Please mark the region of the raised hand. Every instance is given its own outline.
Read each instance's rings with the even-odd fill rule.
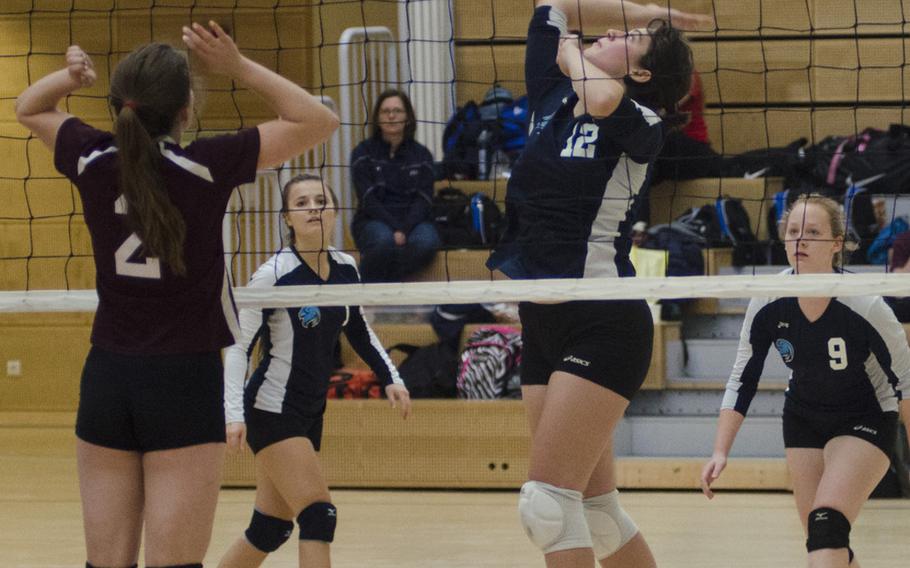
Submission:
[[[571,77],[570,67],[570,63],[574,63],[580,61],[581,57],[581,49],[579,36],[575,34],[569,34],[560,37],[559,43],[559,47],[556,60],[562,73],[567,76]]]
[[[182,39],[187,46],[199,59],[210,72],[234,78],[239,74],[244,58],[232,38],[215,21],[209,21],[208,28],[196,23],[182,28]]]
[[[91,87],[97,79],[97,75],[90,57],[82,48],[77,45],[72,45],[67,49],[66,56],[66,68],[71,78],[79,82],[82,87]]]
[[[704,14],[695,14],[668,7],[652,3],[647,5],[646,8],[653,17],[668,20],[673,27],[683,30],[692,31],[711,31],[715,29],[714,17]]]

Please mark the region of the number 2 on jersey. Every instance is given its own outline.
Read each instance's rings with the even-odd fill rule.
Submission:
[[[828,349],[830,358],[829,363],[832,370],[843,370],[847,368],[847,356],[846,345],[844,339],[840,337],[831,337],[828,342]]]
[[[155,257],[146,257],[141,261],[130,261],[129,259],[138,253],[143,244],[137,233],[133,232],[115,251],[115,271],[117,275],[151,279],[161,279],[160,260]],[[124,197],[120,196],[115,203],[115,214],[125,215],[127,205]]]
[[[560,153],[560,157],[573,157],[594,158],[595,154],[596,144],[599,133],[599,126],[595,124],[589,123],[580,124],[576,123],[572,133],[568,138],[565,148]]]

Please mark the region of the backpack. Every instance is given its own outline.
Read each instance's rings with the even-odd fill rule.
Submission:
[[[643,246],[648,249],[667,250],[667,257],[666,276],[699,276],[704,275],[704,258],[702,254],[702,248],[703,242],[688,232],[682,232],[676,226],[664,224],[652,227],[648,231],[648,237]]]
[[[710,247],[721,243],[723,236],[715,203],[698,207],[693,207],[678,217],[668,225],[657,225],[651,229],[655,230],[667,227],[702,246]]]
[[[506,326],[486,326],[478,329],[468,339],[460,358],[461,362],[456,382],[458,399],[471,399],[520,398],[520,382],[518,374],[521,360],[521,333],[517,329]]]
[[[492,247],[497,243],[504,227],[503,216],[497,204],[485,194],[479,192],[469,196],[458,188],[446,187],[439,190],[433,198],[431,212],[441,239],[444,245],[449,248],[472,247]]]
[[[480,303],[473,304],[445,304],[436,306],[430,316],[430,324],[440,341],[446,343],[456,350],[465,325],[469,323],[495,323],[496,319],[493,313]]]
[[[337,370],[330,376],[327,394],[328,399],[357,399],[382,398],[382,388],[376,376],[372,371],[363,369],[343,368]]]
[[[739,199],[720,197],[715,201],[715,206],[722,239],[733,245],[733,266],[741,266],[759,264],[764,264],[765,258],[760,246],[752,229],[748,213]]]
[[[412,399],[423,398],[454,398],[456,394],[456,376],[458,361],[456,349],[445,343],[438,342],[433,344],[420,347],[408,344],[400,343],[389,348],[388,353],[396,350],[406,353],[406,357],[398,367],[398,371],[408,390]]]
[[[527,95],[514,101],[509,91],[497,85],[491,88],[480,105],[473,101],[469,101],[457,109],[445,126],[443,134],[443,157],[442,174],[447,179],[483,180],[491,178],[495,163],[505,162],[510,165],[525,146],[529,116]]]

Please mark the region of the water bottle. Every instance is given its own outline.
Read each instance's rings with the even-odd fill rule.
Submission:
[[[489,130],[484,129],[477,138],[478,148],[478,171],[477,180],[489,180],[489,166],[488,159],[490,139],[492,135]]]

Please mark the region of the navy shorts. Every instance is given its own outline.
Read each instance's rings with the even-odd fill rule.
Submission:
[[[323,415],[304,417],[289,412],[283,413],[278,413],[247,407],[245,411],[246,429],[246,441],[254,454],[272,444],[288,439],[298,437],[304,437],[310,440],[315,450],[320,450],[322,432],[323,428]]]
[[[898,426],[898,412],[879,412],[849,416],[841,414],[827,416],[816,414],[811,415],[787,408],[785,404],[783,416],[783,430],[784,444],[786,448],[823,448],[831,439],[841,436],[852,436],[868,441],[880,449],[890,458],[895,448]]]
[[[643,383],[650,365],[653,339],[653,321],[650,309],[644,300],[627,301],[577,301],[554,304],[521,303],[518,308],[522,326],[522,352],[521,379],[522,385],[546,385],[553,372],[561,371],[584,378],[611,390],[627,399],[631,399]]]
[[[223,395],[223,367],[219,352],[144,356],[115,354],[92,346],[87,357],[81,379],[79,404],[76,423],[76,434],[82,440],[100,446],[127,451],[146,452],[186,447],[204,443],[225,442],[225,425]]]

